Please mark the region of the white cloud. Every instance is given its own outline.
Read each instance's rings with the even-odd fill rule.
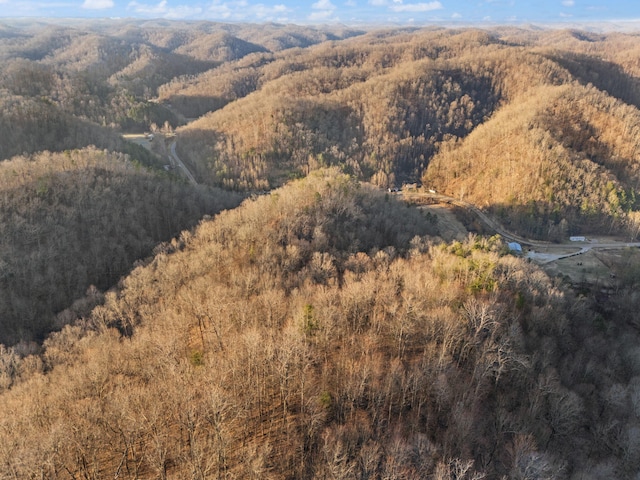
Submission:
[[[134,0],[129,3],[127,7],[128,10],[132,10],[138,13],[146,15],[161,15],[167,12],[167,1],[163,0],[156,5],[142,4]]]
[[[562,11],[559,15],[560,17],[565,18],[570,18],[574,16],[571,14],[567,14],[563,12]]]
[[[256,18],[262,20],[272,20],[281,21],[286,18],[286,15],[289,10],[285,5],[281,4],[276,5],[272,6],[267,6],[263,4],[257,4],[249,8],[250,13]]]
[[[452,19],[458,19],[462,18],[462,15],[460,13],[456,12],[454,12],[451,16]]]
[[[313,12],[309,15],[308,15],[307,19],[312,22],[326,22],[336,20],[333,16],[333,11],[328,10],[319,11]]]
[[[180,5],[176,7],[169,7],[167,1],[168,0],[163,0],[157,4],[142,4],[134,0],[129,3],[126,10],[132,10],[136,13],[145,16],[158,17],[170,19],[178,19],[191,18],[201,14],[202,9],[198,7],[193,7],[186,5]]]
[[[308,15],[307,19],[312,22],[323,22],[336,20],[334,14],[336,7],[330,0],[319,0],[310,6],[314,11],[309,15]]]
[[[233,0],[222,2],[219,0],[215,0],[210,6],[207,11],[207,17],[210,18],[237,21],[248,21],[252,20],[261,21],[287,22],[291,20],[287,16],[292,10],[283,4],[278,4],[270,6],[261,3],[251,5],[245,0]]]
[[[422,3],[408,4],[404,4],[400,3],[392,5],[389,7],[392,11],[400,13],[401,12],[424,12],[436,10],[443,8],[442,4],[438,1],[432,1],[434,2]]]
[[[424,2],[418,3],[403,3],[403,0],[381,0],[368,0],[370,5],[380,7],[388,7],[392,11],[398,13],[408,12],[417,13],[436,10],[444,8],[440,1],[433,1],[425,3]]]
[[[209,7],[208,12],[212,14],[215,18],[226,19],[230,18],[233,14],[235,9],[233,8],[227,3],[220,4],[216,2]]]
[[[563,6],[567,7],[571,7],[575,5],[575,0],[563,0],[562,3]]]
[[[84,0],[84,3],[82,4],[82,8],[87,9],[106,9],[114,7],[114,0]],[[0,0],[0,3],[5,3],[1,0]]]
[[[202,13],[202,9],[199,7],[194,7],[186,5],[180,5],[176,7],[168,9],[167,13],[165,14],[165,18],[172,19],[179,19],[192,18],[197,16]]]
[[[320,0],[312,4],[312,8],[314,9],[321,10],[335,10],[336,6],[332,4],[330,0]]]
[[[345,6],[350,7],[355,7],[357,6],[357,2],[353,0],[347,0],[344,4]]]

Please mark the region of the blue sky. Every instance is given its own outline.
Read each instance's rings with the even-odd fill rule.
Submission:
[[[375,23],[395,23],[420,25],[431,22],[489,22],[500,23],[595,22],[606,21],[623,22],[640,20],[640,0],[634,0],[448,0],[204,0],[0,0],[0,17],[101,17],[156,18],[234,22],[269,22],[311,24],[341,23],[352,25]]]

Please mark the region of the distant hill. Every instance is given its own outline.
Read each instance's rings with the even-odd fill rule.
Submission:
[[[481,122],[497,107],[500,97],[489,76],[448,61],[434,61],[421,51],[425,38],[402,33],[396,41],[365,37],[336,45],[320,45],[311,49],[292,52],[262,62],[257,57],[255,66],[240,67],[237,71],[206,77],[212,84],[229,84],[229,98],[238,95],[232,84],[251,85],[256,91],[245,91],[242,98],[192,123],[180,131],[180,146],[201,173],[203,180],[236,188],[265,188],[281,184],[289,175],[301,175],[318,165],[339,164],[361,177],[383,186],[418,178],[435,149],[435,145],[447,135],[464,135]],[[208,92],[206,85],[193,85],[188,91]],[[218,89],[215,98],[224,98],[227,93]],[[437,50],[437,45],[429,44],[429,51]]]
[[[266,52],[267,48],[238,38],[226,32],[222,31],[207,35],[203,35],[188,44],[176,49],[176,53],[181,53],[197,59],[204,60],[222,62],[236,60],[252,53],[261,52]]]
[[[363,33],[343,28],[319,28],[277,25],[232,25],[209,22],[190,22],[75,20],[52,22],[27,22],[7,19],[0,22],[0,49],[0,85],[12,94],[26,97],[23,102],[44,101],[83,121],[90,121],[98,126],[139,132],[147,130],[154,124],[162,126],[166,122],[175,127],[182,121],[169,110],[148,101],[157,96],[158,88],[180,78],[185,79],[208,71],[224,63],[241,59],[251,54],[266,53],[293,47],[305,47],[331,39],[336,40]],[[56,125],[50,125],[44,135],[56,135]],[[36,151],[40,148],[27,148],[16,152]],[[14,113],[0,110],[0,115],[10,116]],[[58,149],[49,143],[41,148]],[[175,101],[177,109],[181,110],[180,101]],[[180,111],[188,118],[189,112]],[[70,119],[59,119],[64,124]],[[215,108],[215,104],[202,112]]]
[[[635,166],[638,80],[631,57],[638,48],[635,36],[618,34],[582,34],[576,31],[436,30],[392,30],[275,54],[254,54],[192,78],[173,82],[160,88],[160,97],[190,117],[202,117],[179,130],[179,147],[203,182],[235,189],[270,189],[322,165],[339,165],[347,171],[383,187],[421,180],[445,192],[463,196],[493,211],[516,230],[536,238],[564,238],[570,232],[625,232],[633,236],[638,229]],[[540,183],[528,181],[536,172],[546,172]],[[490,174],[484,158],[491,158]]]

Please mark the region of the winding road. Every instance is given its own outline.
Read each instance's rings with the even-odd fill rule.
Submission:
[[[490,229],[501,235],[505,239],[527,245],[536,246],[547,246],[550,244],[543,242],[538,242],[526,239],[506,230],[503,226],[486,214],[473,204],[445,195],[437,193],[429,193],[413,192],[407,193],[401,192],[400,194],[408,200],[419,198],[425,198],[438,203],[445,203],[457,206],[473,213]]]
[[[593,249],[604,250],[627,248],[640,248],[640,242],[615,242],[607,241],[601,243],[597,240],[590,240],[583,242],[562,243],[558,244],[529,240],[506,230],[501,224],[474,205],[459,199],[438,193],[420,192],[398,192],[405,200],[427,199],[437,203],[446,203],[460,207],[474,214],[490,229],[509,241],[517,242],[525,246],[533,247],[526,255],[540,264],[550,263],[558,260],[583,254]],[[536,252],[534,248],[539,248],[547,250],[557,250],[577,249],[577,251],[569,253],[544,253]]]
[[[496,220],[488,215],[476,206],[468,202],[446,195],[434,192],[401,191],[396,194],[408,201],[422,199],[437,203],[455,205],[472,213],[490,230],[494,231],[508,241],[517,243],[529,247],[526,256],[540,264],[546,264],[559,260],[583,254],[591,250],[610,250],[626,248],[640,248],[640,242],[620,242],[607,240],[603,241],[593,238],[583,242],[554,243],[538,241],[527,239],[507,230]],[[176,151],[176,140],[173,140],[169,148],[171,162],[180,168],[191,184],[198,185],[194,176],[179,157]],[[573,250],[569,254],[566,250]]]

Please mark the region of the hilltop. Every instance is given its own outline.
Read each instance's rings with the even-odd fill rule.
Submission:
[[[20,359],[5,351],[0,416],[0,462],[4,471],[27,477],[36,472],[64,478],[82,475],[111,476],[118,472],[139,478],[214,477],[221,475],[243,478],[323,478],[348,475],[399,478],[476,478],[480,476],[526,478],[532,471],[544,478],[566,478],[591,473],[623,477],[637,467],[635,399],[638,391],[637,330],[615,315],[604,320],[591,302],[560,289],[538,268],[507,254],[499,239],[472,238],[462,243],[437,245],[431,218],[333,170],[310,173],[309,177],[201,223],[195,231],[159,252],[149,264],[137,267],[104,302],[78,323],[48,337],[42,356]]]

